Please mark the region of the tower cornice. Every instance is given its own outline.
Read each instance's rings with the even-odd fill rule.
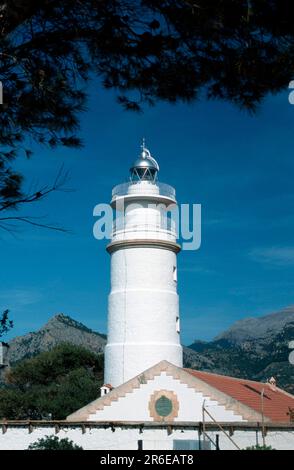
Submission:
[[[181,250],[181,245],[177,243],[168,240],[150,239],[130,239],[126,240],[120,240],[111,242],[106,248],[107,252],[111,254],[112,253],[122,248],[134,248],[149,247],[153,248],[166,249],[174,252],[175,253],[179,253]]]

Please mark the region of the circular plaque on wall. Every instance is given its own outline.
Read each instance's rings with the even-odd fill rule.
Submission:
[[[150,398],[149,403],[149,412],[151,417],[156,421],[173,421],[178,415],[179,407],[179,403],[176,394],[172,391],[164,390],[160,390],[153,393]]]

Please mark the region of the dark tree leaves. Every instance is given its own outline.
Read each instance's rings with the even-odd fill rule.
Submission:
[[[9,310],[5,310],[0,318],[0,338],[10,330],[13,326],[13,321],[9,320]]]
[[[42,419],[51,417],[55,419],[65,419],[67,415],[80,408],[98,397],[100,387],[103,382],[103,358],[83,348],[68,344],[61,344],[51,351],[42,353],[32,358],[19,362],[6,373],[6,387],[0,389],[0,418],[15,419]]]
[[[28,450],[54,450],[52,451],[59,450],[82,450],[84,449],[80,446],[76,445],[73,441],[68,439],[69,438],[59,438],[58,436],[54,436],[50,435],[51,436],[45,436],[44,438],[40,438],[35,442],[29,445]]]
[[[0,77],[4,87],[4,103],[1,107],[0,143],[10,147],[23,140],[29,134],[37,141],[51,146],[79,144],[76,134],[79,125],[78,114],[84,109],[85,95],[83,91],[84,83],[91,77],[97,76],[103,86],[116,88],[121,103],[129,109],[138,109],[135,105],[125,105],[135,101],[130,95],[135,91],[139,93],[138,106],[143,103],[162,99],[167,101],[192,100],[205,93],[208,97],[226,99],[250,110],[254,109],[267,93],[279,91],[287,86],[294,70],[293,53],[294,44],[293,31],[294,5],[291,1],[237,0],[216,1],[208,0],[165,0],[160,2],[153,0],[132,1],[128,0],[66,0],[62,2],[51,0],[12,0],[8,2],[1,0],[0,5],[2,24],[0,32]]]
[[[127,110],[139,111],[144,103],[152,104],[160,100],[171,102],[196,100],[202,97],[226,100],[253,113],[267,94],[279,92],[287,87],[294,74],[294,3],[289,0],[162,0],[62,0],[0,0],[0,77],[4,91],[4,104],[0,106],[0,195],[10,201],[21,194],[21,176],[12,171],[11,162],[22,147],[27,156],[31,155],[27,137],[52,148],[59,146],[79,147],[79,113],[85,109],[85,87],[90,78],[96,80],[97,87],[116,89],[119,103]]]

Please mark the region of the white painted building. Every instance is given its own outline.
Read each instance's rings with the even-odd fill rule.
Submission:
[[[102,450],[200,450],[204,449],[237,450],[263,443],[276,449],[283,450],[294,450],[294,422],[290,423],[289,408],[294,407],[294,397],[273,385],[180,368],[173,365],[166,361],[161,362],[121,385],[69,416],[66,421],[3,421],[0,437],[0,450],[9,449],[25,449],[39,438],[56,434],[61,438],[68,438],[85,449]],[[263,392],[264,401],[262,414],[261,397]]]
[[[210,442],[209,438],[214,442],[218,441],[220,450],[237,450],[236,446],[219,429],[216,425],[212,424],[207,425],[205,439],[202,430],[201,423],[196,423],[192,425],[181,423],[172,427],[166,425],[147,423],[142,425],[131,423],[82,423],[59,422],[55,423],[49,422],[11,422],[3,425],[0,431],[0,450],[18,450],[27,449],[29,445],[46,436],[56,435],[60,438],[68,438],[86,450],[137,450],[141,447],[145,450],[214,450],[215,446]],[[257,444],[262,445],[263,441],[260,423],[222,423],[225,430],[241,450]],[[293,436],[294,426],[272,425],[266,426],[266,445],[278,450],[294,450],[294,440]]]
[[[274,380],[266,384],[183,368],[179,321],[179,303],[177,291],[177,255],[180,251],[175,230],[166,209],[176,204],[174,188],[159,183],[157,177],[159,166],[143,145],[142,154],[132,167],[130,183],[113,188],[112,205],[116,210],[117,219],[114,225],[112,239],[107,249],[111,257],[111,289],[109,297],[108,326],[108,339],[105,354],[105,375],[100,397],[69,416],[63,422],[2,422],[2,434],[0,438],[0,449],[24,449],[39,438],[56,433],[61,437],[67,437],[86,449],[141,449],[148,450],[175,449],[179,450],[204,449],[238,449],[265,443],[277,449],[294,449],[294,397],[277,387]],[[125,209],[126,219],[120,218]]]

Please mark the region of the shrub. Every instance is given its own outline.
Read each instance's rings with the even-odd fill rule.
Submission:
[[[83,448],[77,445],[72,441],[67,438],[60,439],[56,436],[45,436],[44,438],[40,438],[35,442],[29,445],[28,450],[83,450]]]

